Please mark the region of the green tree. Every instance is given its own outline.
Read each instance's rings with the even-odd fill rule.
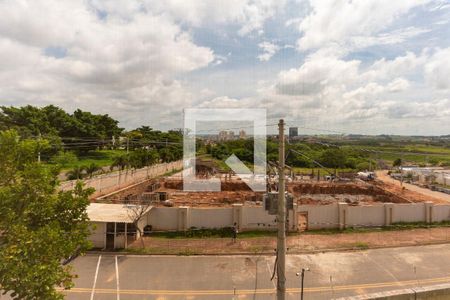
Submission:
[[[139,149],[134,151],[129,154],[129,161],[130,167],[135,168],[135,169],[142,168],[146,166],[149,166],[155,163],[159,160],[159,155],[157,151],[153,149],[148,150],[144,149]]]
[[[91,164],[85,167],[84,169],[87,175],[91,178],[93,177],[94,173],[100,170],[101,170],[101,166],[100,168],[96,163],[91,163]]]
[[[345,166],[347,158],[346,154],[341,149],[337,148],[331,148],[322,152],[319,160],[325,167],[334,168],[342,168]]]
[[[51,158],[50,162],[56,164],[57,164],[62,168],[64,168],[77,162],[78,160],[77,156],[72,152],[71,151],[67,151],[65,152],[61,151]]]
[[[70,180],[82,179],[85,173],[85,167],[81,166],[77,166],[67,172],[67,178]]]
[[[398,158],[393,161],[393,165],[394,167],[398,167],[402,165],[402,159],[400,158]]]
[[[361,162],[356,165],[356,169],[359,171],[364,171],[369,170],[370,166],[369,162]]]
[[[122,155],[115,157],[113,162],[111,166],[111,171],[114,167],[118,167],[120,170],[124,170],[124,169],[129,167],[130,165],[130,156],[129,154],[125,154],[123,155]]]
[[[10,293],[13,299],[63,299],[63,295],[55,289],[59,287],[67,289],[73,286],[72,281],[74,276],[68,266],[61,263],[75,254],[84,252],[89,246],[87,239],[90,229],[86,208],[89,202],[88,197],[94,190],[84,189],[79,182],[73,191],[57,191],[57,169],[50,168],[36,162],[36,157],[38,146],[35,141],[21,141],[15,131],[0,132],[0,170],[0,233],[0,285],[3,291]]]
[[[97,115],[77,109],[73,114],[69,114],[60,108],[52,105],[40,108],[29,105],[21,107],[12,107],[0,106],[0,130],[12,129],[16,129],[22,137],[37,137],[39,134],[48,139],[52,136],[55,140],[51,142],[60,148],[62,142],[66,148],[80,152],[86,152],[109,144],[113,136],[118,138],[123,129],[118,127],[118,121],[107,115]]]

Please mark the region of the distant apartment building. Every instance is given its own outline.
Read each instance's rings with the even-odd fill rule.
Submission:
[[[298,127],[289,127],[289,138],[294,138],[298,136]]]
[[[225,141],[234,140],[235,138],[235,133],[232,131],[220,131],[218,135],[218,140],[221,141]]]
[[[239,133],[239,139],[246,139],[246,132],[244,130],[240,130]]]

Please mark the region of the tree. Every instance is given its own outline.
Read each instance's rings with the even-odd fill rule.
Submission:
[[[398,158],[394,160],[393,165],[395,167],[400,167],[402,164],[402,159],[400,158]]]
[[[86,173],[89,177],[90,178],[92,178],[95,172],[99,171],[100,169],[101,171],[101,167],[100,167],[96,164],[95,163],[91,163],[91,164],[84,168],[84,169]]]
[[[69,151],[65,152],[61,151],[51,158],[50,162],[56,164],[58,164],[60,167],[64,168],[77,162],[78,160],[77,156],[72,152]]]
[[[68,179],[71,180],[75,180],[82,179],[85,173],[85,167],[81,166],[76,166],[66,174]]]
[[[114,167],[118,167],[120,169],[118,170],[123,170],[129,166],[130,164],[130,159],[129,154],[125,154],[123,155],[122,155],[115,157],[113,162],[111,166],[111,171]]]
[[[60,146],[62,140],[66,148],[80,152],[86,152],[108,144],[114,135],[117,139],[124,129],[118,127],[118,121],[107,115],[97,115],[77,109],[73,114],[69,114],[60,108],[52,105],[47,106],[40,108],[29,105],[21,107],[12,107],[0,106],[0,129],[16,129],[22,137],[35,137],[41,135],[47,138],[53,137],[55,146]]]
[[[38,144],[34,141],[20,140],[17,132],[11,130],[0,132],[0,170],[0,232],[0,285],[4,293],[10,293],[13,299],[63,299],[63,295],[55,289],[59,287],[67,289],[73,286],[72,280],[74,276],[69,266],[65,266],[61,262],[79,252],[83,253],[89,246],[87,239],[90,229],[86,208],[89,203],[88,196],[93,193],[93,189],[83,189],[82,183],[78,183],[73,191],[57,191],[57,175],[59,170],[45,166],[36,162]]]
[[[346,154],[340,149],[333,148],[332,150],[331,148],[322,152],[321,156],[319,160],[324,166],[331,168],[335,168],[335,169],[344,167],[347,159]]]
[[[152,204],[148,201],[142,200],[137,200],[134,204],[130,205],[127,206],[127,213],[138,233],[141,241],[141,244],[142,248],[145,248],[145,244],[143,238],[143,233],[144,235],[142,228],[139,226],[141,221],[150,209]]]
[[[126,138],[129,139],[129,149],[147,149],[151,148],[156,150],[158,152],[161,159],[166,162],[181,159],[183,155],[183,151],[182,146],[183,136],[181,131],[171,130],[165,133],[147,126],[142,126],[125,134]]]
[[[356,165],[356,169],[359,171],[364,171],[369,170],[370,166],[369,162],[361,162]]]

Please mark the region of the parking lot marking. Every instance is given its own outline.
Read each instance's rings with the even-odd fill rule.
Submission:
[[[266,261],[267,268],[269,273],[269,276],[272,276],[272,271],[269,265],[269,263],[270,262]],[[276,286],[274,280],[271,280],[273,287],[276,288]]]
[[[117,300],[120,300],[120,295],[119,278],[119,274],[118,263],[118,259],[116,255],[115,258],[115,265],[116,275],[116,279],[117,287],[116,285],[117,295]]]
[[[90,300],[93,300],[94,298],[96,283],[98,275],[99,267],[100,267],[101,257],[103,256],[99,255],[98,261],[95,274],[94,279],[93,286],[92,288]]]

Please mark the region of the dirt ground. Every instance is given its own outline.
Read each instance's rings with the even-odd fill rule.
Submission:
[[[217,207],[226,206],[230,206],[235,203],[240,203],[248,205],[260,205],[264,194],[251,191],[249,187],[243,182],[238,181],[230,182],[222,182],[221,187],[221,192],[184,192],[182,189],[182,181],[169,180],[161,182],[161,187],[155,192],[165,192],[169,195],[168,199],[173,202],[177,206],[183,206],[187,205],[193,207],[205,207],[212,206]]]
[[[326,205],[338,202],[346,202],[352,205],[384,203],[384,202],[401,203],[409,203],[431,201],[438,203],[442,202],[437,199],[409,190],[403,190],[393,185],[387,184],[381,181],[367,182],[358,181],[341,183],[333,182],[319,182],[306,180],[287,183],[287,189],[294,197],[295,202],[300,205],[304,204],[315,205]],[[226,181],[222,181],[221,188],[221,192],[186,192],[182,191],[183,185],[181,180],[160,180],[161,187],[154,192],[166,192],[170,201],[176,206],[182,206],[187,205],[193,207],[217,207],[230,206],[235,203],[240,203],[248,205],[261,205],[263,198],[263,193],[256,193],[250,190],[248,186],[243,182],[238,180]]]
[[[299,253],[330,250],[362,249],[384,247],[407,246],[421,245],[437,243],[450,243],[450,227],[437,227],[437,228],[390,231],[351,233],[318,234],[308,233],[304,233],[288,236],[287,241],[288,253]],[[192,238],[180,239],[160,238],[144,237],[145,249],[145,253],[164,254],[215,254],[248,253],[271,253],[276,247],[276,236],[264,237],[239,238],[239,235],[237,241],[233,242],[231,238],[215,238],[193,239]],[[141,241],[137,240],[129,246],[137,250],[142,248]]]
[[[436,203],[448,203],[450,200],[450,195],[434,191],[424,188],[419,187],[411,184],[404,183],[405,190],[400,187],[400,182],[391,178],[387,173],[387,171],[377,171],[378,183],[383,186],[383,188],[389,191],[396,193],[401,193],[407,197],[411,197],[418,200],[423,201],[432,201]]]

